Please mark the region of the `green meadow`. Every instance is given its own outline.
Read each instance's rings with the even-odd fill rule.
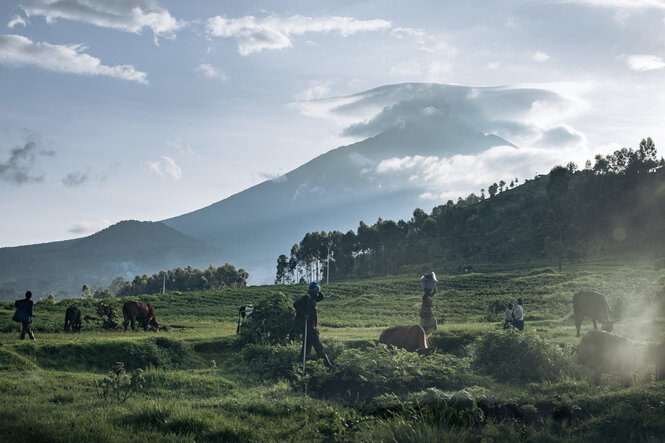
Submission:
[[[330,370],[312,356],[303,375],[298,340],[281,345],[242,343],[236,333],[238,307],[282,293],[291,301],[305,293],[304,285],[262,286],[233,290],[147,295],[134,298],[152,303],[162,328],[159,332],[104,330],[96,308],[102,302],[116,306],[122,318],[122,299],[43,301],[36,304],[33,328],[38,341],[18,340],[19,325],[11,321],[13,303],[1,302],[0,311],[0,441],[509,441],[665,441],[665,382],[655,380],[651,348],[665,340],[665,278],[647,262],[628,265],[597,263],[559,273],[547,268],[509,273],[441,275],[434,306],[440,328],[428,338],[439,353],[428,357],[387,348],[377,343],[381,330],[392,325],[417,323],[421,294],[417,275],[405,275],[322,285],[325,298],[318,306],[321,339],[336,367]],[[640,361],[630,380],[613,374],[599,374],[577,364],[571,295],[584,288],[607,294],[617,334],[634,340]],[[502,305],[520,297],[524,299],[526,327],[523,333],[502,330]],[[74,303],[85,315],[81,334],[62,332],[65,309]],[[584,321],[582,334],[593,328],[589,319]],[[121,361],[126,372],[114,370]]]

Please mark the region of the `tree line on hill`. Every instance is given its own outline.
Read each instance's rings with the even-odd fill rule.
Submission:
[[[356,231],[309,232],[292,247],[289,255],[283,254],[277,258],[276,284],[294,283],[306,279],[312,280],[329,278],[333,280],[394,274],[432,267],[450,272],[478,269],[498,269],[516,265],[530,266],[537,262],[549,261],[560,269],[564,264],[613,253],[634,252],[664,254],[656,246],[665,239],[665,160],[659,159],[653,140],[642,139],[637,149],[624,148],[604,156],[599,154],[580,171],[575,163],[554,167],[549,174],[540,176],[516,186],[519,180],[510,180],[513,186],[507,187],[503,180],[488,187],[489,198],[485,198],[484,188],[478,196],[472,193],[467,198],[437,206],[429,213],[416,208],[411,219],[398,221],[378,219],[372,226],[361,221]]]
[[[92,291],[87,285],[82,286],[82,297],[103,298],[114,296],[119,297],[161,293],[164,287],[168,292],[179,291],[216,290],[230,288],[238,288],[245,287],[249,276],[248,272],[241,268],[236,269],[234,265],[227,263],[222,266],[216,267],[212,264],[207,268],[203,270],[189,266],[183,268],[179,267],[165,271],[161,271],[150,276],[146,274],[135,276],[133,280],[126,281],[121,277],[116,278],[108,289]]]

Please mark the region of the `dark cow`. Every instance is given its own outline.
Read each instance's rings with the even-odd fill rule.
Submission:
[[[409,352],[416,352],[422,355],[431,355],[436,353],[437,347],[429,348],[427,337],[423,328],[419,325],[404,325],[390,327],[384,330],[381,334],[378,342],[404,349]]]
[[[580,327],[585,317],[590,317],[593,323],[594,329],[597,329],[597,321],[601,322],[603,331],[611,332],[613,328],[613,323],[609,318],[609,306],[604,295],[594,291],[581,291],[573,295],[573,306],[575,323],[577,332],[575,336],[580,337]]]
[[[665,380],[665,342],[656,347],[654,354],[655,360],[655,374],[657,380]]]
[[[126,331],[129,323],[131,322],[131,327],[133,331],[135,326],[135,321],[137,321],[143,326],[144,330],[147,330],[148,326],[152,326],[156,331],[159,331],[160,326],[155,317],[155,312],[153,306],[147,302],[128,301],[123,304],[123,315],[124,319],[123,324],[125,332]]]
[[[618,375],[629,379],[636,368],[637,362],[637,356],[635,347],[632,341],[626,338],[604,331],[593,330],[586,333],[582,339],[577,349],[577,358],[579,362],[600,374],[601,373],[608,373]]]
[[[71,327],[72,332],[80,333],[82,321],[82,315],[80,309],[74,306],[69,306],[66,311],[65,316],[64,331],[69,331]]]

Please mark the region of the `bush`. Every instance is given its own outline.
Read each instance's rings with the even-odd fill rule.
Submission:
[[[248,323],[243,328],[243,339],[253,343],[280,344],[285,344],[291,340],[291,329],[295,312],[290,299],[280,292],[267,296],[259,301],[254,307],[254,311]]]
[[[534,382],[551,381],[556,381],[572,373],[572,362],[570,357],[564,355],[562,351],[531,332],[520,332],[513,328],[502,331],[495,331],[487,333],[476,342],[471,366],[479,373],[489,375],[498,381],[530,381]]]
[[[102,328],[107,330],[111,330],[115,329],[118,325],[118,316],[116,307],[108,303],[100,303],[97,307],[97,314],[102,322]]]
[[[468,374],[470,370],[464,360],[447,355],[434,355],[424,358],[415,353],[410,353],[400,349],[388,349],[382,345],[370,348],[342,350],[335,358],[336,369],[332,370],[326,369],[320,361],[307,362],[308,373],[303,380],[311,394],[324,397],[340,396],[349,399],[358,400],[370,398],[385,394],[404,394],[434,386],[443,389],[456,389],[480,382],[477,378]]]

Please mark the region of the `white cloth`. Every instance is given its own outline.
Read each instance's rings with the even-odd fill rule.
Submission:
[[[518,305],[514,308],[513,313],[513,319],[519,321],[523,321],[523,317],[524,313],[523,309],[521,305]]]
[[[510,322],[513,320],[513,310],[509,308],[506,308],[505,313],[505,321]]]

